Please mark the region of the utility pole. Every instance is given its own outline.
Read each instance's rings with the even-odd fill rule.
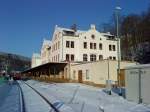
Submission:
[[[109,56],[107,59],[108,71],[108,80],[110,80],[109,68]]]
[[[107,82],[108,94],[111,95],[111,82],[110,78],[109,65],[109,56],[107,59],[108,72],[108,78]]]
[[[120,7],[116,7],[115,9],[116,17],[116,25],[117,35],[116,33],[117,41],[117,48],[118,62],[118,67],[117,71],[118,79],[119,93],[119,95],[122,95],[121,87],[119,79],[120,75],[120,63],[121,59],[120,54],[120,43],[119,30],[119,11],[122,9]]]

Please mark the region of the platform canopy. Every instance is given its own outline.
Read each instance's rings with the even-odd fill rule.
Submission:
[[[65,62],[51,62],[37,66],[33,68],[28,69],[20,73],[24,74],[23,73],[35,72],[46,71],[50,71],[53,75],[53,72],[57,72],[57,73],[64,70],[64,67],[69,63]]]

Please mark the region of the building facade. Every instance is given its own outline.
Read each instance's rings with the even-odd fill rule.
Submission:
[[[117,60],[117,40],[114,36],[109,33],[100,33],[100,32],[96,30],[95,25],[91,25],[90,29],[86,31],[76,30],[58,27],[56,24],[55,28],[51,42],[47,51],[49,52],[48,61],[51,62],[55,62],[68,61],[73,62],[94,61],[106,59],[115,60]],[[43,59],[43,56],[42,57]]]
[[[49,52],[50,54],[51,42],[52,41],[44,39],[41,50],[41,64],[44,64],[50,62],[49,58],[50,60],[49,56],[50,58],[50,56]]]
[[[106,84],[106,80],[111,80],[112,82],[112,84],[117,84],[118,78],[117,73],[117,69],[118,65],[116,64],[119,63],[115,60],[101,60],[99,61],[83,63],[72,63],[65,68],[64,71],[67,77],[72,80],[78,82],[82,83],[83,82],[88,83],[92,83],[97,84],[104,85]],[[124,67],[131,66],[135,65],[135,63],[126,61],[121,61],[120,64],[120,68],[123,69]]]
[[[36,53],[33,53],[32,58],[31,67],[33,68],[37,66],[41,65],[41,58],[40,54]]]

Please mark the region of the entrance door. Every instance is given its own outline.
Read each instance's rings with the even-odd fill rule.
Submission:
[[[79,70],[78,73],[78,82],[81,83],[82,83],[82,70]]]
[[[64,79],[64,71],[61,71],[61,78]]]

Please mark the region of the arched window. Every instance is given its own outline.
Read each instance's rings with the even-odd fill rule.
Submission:
[[[93,33],[91,36],[92,39],[95,39],[95,35]]]

